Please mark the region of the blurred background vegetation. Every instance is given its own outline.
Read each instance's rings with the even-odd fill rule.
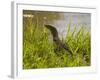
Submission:
[[[90,66],[91,62],[91,41],[90,28],[87,27],[87,25],[81,24],[76,25],[72,25],[72,19],[69,20],[69,24],[67,21],[67,26],[61,26],[61,24],[59,28],[55,27],[58,29],[64,28],[63,27],[67,28],[66,31],[62,31],[64,32],[64,36],[60,37],[63,43],[67,43],[70,47],[71,51],[73,52],[73,56],[70,56],[70,55],[67,51],[63,50],[58,51],[57,47],[53,41],[52,38],[50,31],[44,27],[44,24],[50,24],[48,23],[56,24],[55,22],[63,18],[63,20],[65,20],[64,17],[65,18],[63,14],[58,12],[53,12],[39,11],[23,10],[23,69],[28,69],[45,68],[50,68],[67,67],[77,67],[86,66]],[[60,35],[61,34],[62,35],[59,31],[59,29],[58,31]]]

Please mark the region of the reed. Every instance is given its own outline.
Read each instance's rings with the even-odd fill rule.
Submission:
[[[90,66],[91,60],[90,62],[91,58],[91,36],[89,31],[85,26],[81,25],[79,30],[77,32],[77,26],[74,27],[73,32],[71,29],[70,22],[68,26],[68,29],[67,34],[65,39],[63,39],[63,42],[68,44],[69,45],[72,52],[73,52],[73,56],[70,56],[70,55],[67,51],[63,50],[58,50],[56,45],[53,43],[51,34],[50,34],[49,30],[48,30],[43,26],[38,25],[38,26],[29,19],[24,19],[23,26],[23,69],[29,69],[46,68],[50,68],[67,67],[77,67],[86,66]]]

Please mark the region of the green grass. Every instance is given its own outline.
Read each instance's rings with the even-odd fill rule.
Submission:
[[[43,26],[36,25],[36,23],[33,23],[31,18],[25,18],[23,24],[23,69],[29,69],[46,68],[54,68],[63,67],[67,67],[90,66],[91,61],[91,43],[90,32],[85,26],[81,25],[79,30],[77,32],[77,26],[74,27],[73,31],[69,28],[71,28],[70,24],[66,27],[68,27],[68,31],[66,31],[67,34],[65,39],[62,40],[63,42],[68,44],[70,47],[71,52],[72,50],[73,56],[69,55],[71,54],[64,50],[61,50],[59,51],[56,45],[53,43],[52,38],[50,31]]]

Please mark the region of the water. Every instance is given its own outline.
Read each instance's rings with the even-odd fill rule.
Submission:
[[[70,23],[71,29],[72,32],[73,30],[76,25],[77,31],[79,30],[81,25],[84,25],[82,26],[87,27],[87,28],[90,32],[91,26],[91,14],[87,13],[60,13],[61,18],[56,20],[55,21],[51,23],[50,21],[47,21],[48,24],[55,26],[58,31],[60,38],[63,38],[61,37],[65,38],[67,33],[69,23]]]
[[[30,15],[32,15],[33,21],[33,23],[36,23],[41,26],[41,25],[48,24],[49,24],[55,27],[57,30],[60,38],[63,38],[61,37],[65,38],[66,36],[69,23],[70,23],[71,29],[72,32],[75,26],[77,27],[77,32],[82,24],[84,27],[88,27],[87,28],[90,32],[91,26],[91,14],[89,13],[82,13],[68,12],[58,12],[44,11],[38,11],[24,10],[23,13],[24,13],[24,17],[30,16],[31,17]]]

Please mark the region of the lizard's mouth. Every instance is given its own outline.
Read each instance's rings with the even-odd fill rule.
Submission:
[[[45,27],[49,29],[49,26],[51,25],[45,25]]]

